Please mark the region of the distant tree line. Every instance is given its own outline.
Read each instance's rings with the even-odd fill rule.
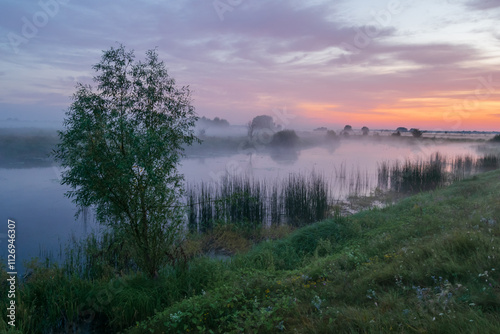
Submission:
[[[230,124],[227,120],[217,117],[216,116],[213,120],[204,116],[198,120],[198,125],[200,125],[204,127],[226,127],[230,126]]]

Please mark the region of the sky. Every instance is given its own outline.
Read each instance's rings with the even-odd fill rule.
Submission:
[[[146,1],[2,0],[0,14],[0,125],[10,119],[33,122],[43,121],[61,124],[77,83],[93,84],[93,65],[99,62],[103,51],[121,44],[135,52],[140,60],[147,50],[155,47],[177,85],[189,85],[193,92],[193,103],[199,116],[221,117],[233,124],[244,124],[257,115],[270,114],[282,127],[311,129],[321,126],[336,128],[349,124],[354,128],[392,129],[400,126],[430,130],[465,130],[500,131],[500,0],[310,0],[206,0]]]

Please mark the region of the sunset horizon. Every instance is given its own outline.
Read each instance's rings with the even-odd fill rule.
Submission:
[[[407,0],[349,1],[304,3],[296,1],[185,1],[175,4],[124,2],[119,11],[111,4],[82,4],[64,0],[43,0],[39,2],[7,1],[1,14],[0,75],[0,122],[13,117],[23,121],[43,121],[62,122],[77,83],[92,84],[94,73],[90,68],[99,61],[103,50],[122,44],[135,51],[136,59],[143,59],[146,50],[156,47],[171,76],[180,84],[191,86],[194,106],[200,116],[225,118],[232,124],[244,124],[257,115],[273,115],[273,110],[285,110],[289,116],[287,125],[306,127],[349,124],[380,128],[403,126],[442,131],[498,131],[500,127],[500,60],[499,35],[495,22],[500,16],[500,3],[485,0],[412,3]]]

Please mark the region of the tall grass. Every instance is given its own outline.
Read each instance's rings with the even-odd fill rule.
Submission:
[[[443,184],[445,180],[444,165],[444,159],[439,153],[435,153],[428,161],[419,160],[414,162],[407,160],[402,164],[396,163],[391,167],[390,178],[391,187],[397,192],[412,193],[434,189]]]
[[[457,181],[469,176],[473,173],[474,168],[475,160],[471,155],[467,155],[463,156],[458,156],[454,158],[451,162],[451,170],[452,180]]]
[[[283,186],[283,190],[282,199],[283,197],[285,215],[288,223],[293,226],[299,226],[319,221],[325,218],[327,213],[329,200],[328,197],[328,185],[324,177],[318,174],[312,173],[310,177],[304,177],[303,175],[291,174]]]
[[[246,176],[227,176],[217,183],[209,183],[203,182],[198,186],[190,186],[187,191],[188,225],[190,232],[195,233],[199,232],[203,233],[212,230],[216,224],[234,224],[247,229],[255,229],[266,226],[276,226],[285,223],[295,226],[300,226],[321,220],[326,218],[329,204],[329,184],[322,175],[313,173],[309,176],[298,174],[292,174],[287,178],[268,185],[263,181],[259,181]]]
[[[498,156],[494,154],[488,154],[478,158],[474,158],[470,155],[459,156],[449,159],[439,153],[435,153],[426,160],[421,159],[414,161],[406,160],[402,163],[397,161],[392,164],[385,162],[378,165],[378,185],[381,190],[389,189],[401,193],[414,193],[431,190],[452,182],[461,180],[474,174],[494,170],[500,168],[500,160]]]
[[[62,269],[69,275],[91,280],[105,277],[109,278],[119,274],[121,275],[130,272],[137,271],[137,265],[133,262],[129,247],[125,244],[124,239],[116,236],[113,232],[104,231],[98,234],[92,233],[83,239],[78,240],[73,236],[68,244],[60,254]]]

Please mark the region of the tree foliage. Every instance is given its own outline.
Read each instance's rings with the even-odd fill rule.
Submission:
[[[255,117],[249,122],[247,126],[248,130],[248,134],[249,138],[253,138],[253,137],[256,133],[257,132],[264,130],[273,131],[277,128],[276,124],[274,122],[272,117],[267,115],[261,115]]]
[[[183,192],[183,176],[178,173],[177,167],[182,154],[184,144],[191,144],[197,140],[192,130],[197,119],[191,100],[189,87],[177,87],[174,79],[169,76],[163,62],[159,60],[156,50],[148,50],[144,61],[136,61],[133,51],[127,51],[121,46],[104,51],[100,62],[92,67],[97,73],[94,79],[96,86],[78,84],[72,102],[66,114],[64,131],[59,132],[61,142],[54,153],[55,157],[65,169],[61,181],[73,189],[66,194],[79,206],[95,206],[97,220],[112,229],[133,248],[134,259],[141,268],[153,276],[172,252],[183,221],[183,212],[178,201]]]
[[[298,136],[294,130],[284,130],[274,133],[274,134],[271,141],[271,146],[276,147],[281,147],[292,148],[296,147],[299,141],[299,137]]]
[[[410,131],[413,136],[413,137],[420,138],[423,134],[423,132],[418,129],[411,129],[411,131]]]

